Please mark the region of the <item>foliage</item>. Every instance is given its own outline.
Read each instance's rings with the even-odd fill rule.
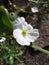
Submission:
[[[14,37],[11,37],[12,35],[13,31],[12,33],[13,29],[13,24],[16,18],[17,18],[15,14],[12,12],[9,13],[7,9],[7,12],[5,9],[6,9],[4,6],[0,6],[0,37],[4,36],[5,38],[6,36],[7,40],[9,40],[7,43],[7,41],[2,43],[0,43],[0,51],[1,49],[0,57],[0,61],[1,59],[4,60],[7,64],[12,65],[14,62],[14,57],[16,59],[23,54],[24,51],[20,49],[22,49],[22,47],[15,42],[13,38]],[[10,38],[11,38],[11,42],[8,42],[10,41]],[[8,35],[10,34],[10,36]],[[11,35],[10,33],[11,32]],[[14,41],[14,42],[13,43],[13,41]],[[14,44],[11,44],[12,43]]]
[[[12,31],[13,28],[9,18],[8,15],[8,13],[6,13],[4,6],[0,6],[0,33],[11,31]],[[3,28],[3,29],[2,30],[2,28]]]
[[[12,65],[14,62],[14,58],[17,59],[17,57],[21,56],[22,55],[24,51],[20,49],[23,48],[19,46],[21,45],[17,45],[15,42],[12,47],[12,45],[9,45],[9,43],[0,43],[0,47],[1,51],[0,55],[0,59],[4,60],[4,61],[10,65]]]

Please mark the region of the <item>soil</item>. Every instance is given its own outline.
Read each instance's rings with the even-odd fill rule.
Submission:
[[[30,14],[22,13],[21,12],[17,14],[20,16],[24,16],[25,17],[27,22],[31,24],[34,28],[38,28],[40,33],[40,37],[37,39],[39,40],[37,40],[33,43],[31,43],[39,46],[45,49],[49,50],[49,26],[45,23],[48,22],[49,25],[49,13],[47,11],[46,14],[45,14],[47,18],[47,21],[44,20],[42,19],[43,20],[39,19],[40,17],[41,16],[37,15],[38,13],[35,14],[31,13]],[[27,49],[23,56],[22,55],[20,59],[23,61],[24,61],[25,65],[49,65],[49,55],[47,55],[41,52],[35,50],[29,47],[27,47]],[[26,0],[22,1],[24,0],[13,0],[14,3],[18,6],[25,8],[25,9],[28,8],[27,10],[31,7],[35,5],[33,3],[33,5],[27,2],[29,1]],[[20,64],[19,63],[16,59],[13,65],[22,65]],[[0,65],[8,65],[2,62],[4,61],[0,61]],[[14,2],[16,1],[16,3]],[[22,2],[22,3],[21,4],[21,2]]]

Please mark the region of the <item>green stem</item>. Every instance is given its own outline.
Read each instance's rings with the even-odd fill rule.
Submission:
[[[33,48],[46,54],[49,54],[49,51],[42,48],[36,45],[32,45],[31,47]]]
[[[29,2],[31,2],[39,4],[40,3],[47,4],[47,0],[46,2],[43,2],[39,0],[35,1],[36,0],[29,0]]]

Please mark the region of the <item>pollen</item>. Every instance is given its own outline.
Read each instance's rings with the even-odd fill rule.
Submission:
[[[24,28],[22,31],[23,36],[26,36],[27,32],[26,28],[25,30]]]

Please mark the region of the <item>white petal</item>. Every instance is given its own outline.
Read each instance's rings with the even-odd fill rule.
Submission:
[[[22,20],[23,25],[27,25],[27,22],[26,22],[24,17],[21,17],[21,22]]]
[[[20,36],[20,37],[15,40],[21,45],[24,46],[26,45],[27,46],[31,45],[29,44],[31,43],[27,40],[21,35]]]
[[[39,30],[37,29],[32,29],[28,31],[28,33],[33,34],[34,33],[38,33],[39,35]]]
[[[19,29],[17,29],[13,31],[13,35],[16,40],[19,44],[23,46],[28,45],[26,46],[30,45],[30,42],[29,42],[25,39],[21,33],[21,30]]]
[[[27,29],[27,27],[26,22],[23,24],[15,24],[13,27],[13,29],[17,29],[18,28],[23,29]]]
[[[24,17],[20,17],[18,18],[17,19],[17,23],[21,24],[25,24],[26,26],[27,22],[26,22]]]
[[[16,24],[18,24],[22,23],[21,18],[22,17],[18,17],[15,21]]]
[[[17,28],[22,29],[23,29],[23,25],[21,24],[15,24],[13,27],[13,29],[19,29]]]
[[[27,26],[27,22],[26,22],[24,17],[19,17],[19,19],[18,17],[16,21],[15,19],[15,24],[13,26],[15,30],[15,28],[19,28],[23,29]]]
[[[33,29],[33,28],[29,23],[27,26],[27,30],[29,30],[29,31]]]
[[[39,12],[38,8],[36,7],[32,7],[31,10],[33,13]]]
[[[33,29],[33,27],[29,24],[25,25],[23,25],[23,29],[25,29],[29,31]]]
[[[21,17],[21,19],[24,23],[25,22],[25,18],[23,17]]]
[[[27,35],[25,38],[26,40],[30,42],[34,42],[34,40],[32,36],[31,35]]]
[[[22,23],[21,18],[20,16],[18,19],[17,17],[17,23]]]
[[[14,30],[13,31],[13,35],[15,39],[20,36],[18,35],[21,35],[21,29],[16,29]]]
[[[38,29],[32,29],[34,30],[30,31],[29,30],[28,37],[30,40],[30,42],[35,42],[33,41],[37,40],[38,36],[39,38],[39,33]]]

